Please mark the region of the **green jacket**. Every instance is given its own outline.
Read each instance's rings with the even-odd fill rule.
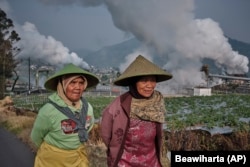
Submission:
[[[46,103],[39,111],[38,113],[31,132],[31,139],[35,144],[39,148],[41,144],[44,141],[49,144],[62,149],[69,150],[77,149],[82,143],[80,142],[79,137],[77,132],[67,133],[66,134],[62,125],[70,119],[65,115],[56,109],[52,104],[48,103]],[[88,103],[88,111],[86,119],[86,123],[85,127],[87,128],[88,132],[91,130],[94,124],[94,117],[93,110],[92,106]],[[59,106],[66,107],[66,105],[63,101],[57,94],[58,93],[53,93],[53,94],[49,96],[49,99],[59,105]],[[79,112],[79,110],[75,110],[74,108],[70,108],[73,113],[78,112]]]

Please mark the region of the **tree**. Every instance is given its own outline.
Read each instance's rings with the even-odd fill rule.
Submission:
[[[6,13],[0,8],[0,99],[3,99],[5,95],[5,86],[6,78],[10,78],[15,70],[16,67],[18,63],[16,59],[15,61],[15,56],[20,52],[20,48],[16,47],[15,45],[20,39],[19,35],[18,34],[14,29],[13,31],[14,26],[13,21],[7,17]]]

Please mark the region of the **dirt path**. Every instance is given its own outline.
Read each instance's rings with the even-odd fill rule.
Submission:
[[[0,128],[0,166],[3,167],[33,167],[35,154],[33,153],[32,152],[29,147],[20,141],[17,137],[6,130],[2,128]]]

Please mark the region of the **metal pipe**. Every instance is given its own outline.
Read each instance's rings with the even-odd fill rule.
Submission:
[[[239,80],[243,80],[250,81],[250,78],[242,77],[229,76],[225,75],[224,75],[210,74],[209,73],[208,77],[214,77],[228,79]]]

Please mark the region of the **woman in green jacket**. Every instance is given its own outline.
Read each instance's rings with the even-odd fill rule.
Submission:
[[[34,124],[31,134],[31,139],[38,148],[34,167],[88,167],[88,161],[84,145],[88,138],[88,133],[91,129],[94,123],[93,107],[82,97],[85,89],[97,85],[99,81],[97,77],[91,73],[84,70],[72,64],[69,64],[49,78],[45,83],[45,88],[56,92],[49,96],[49,100],[39,111]]]

